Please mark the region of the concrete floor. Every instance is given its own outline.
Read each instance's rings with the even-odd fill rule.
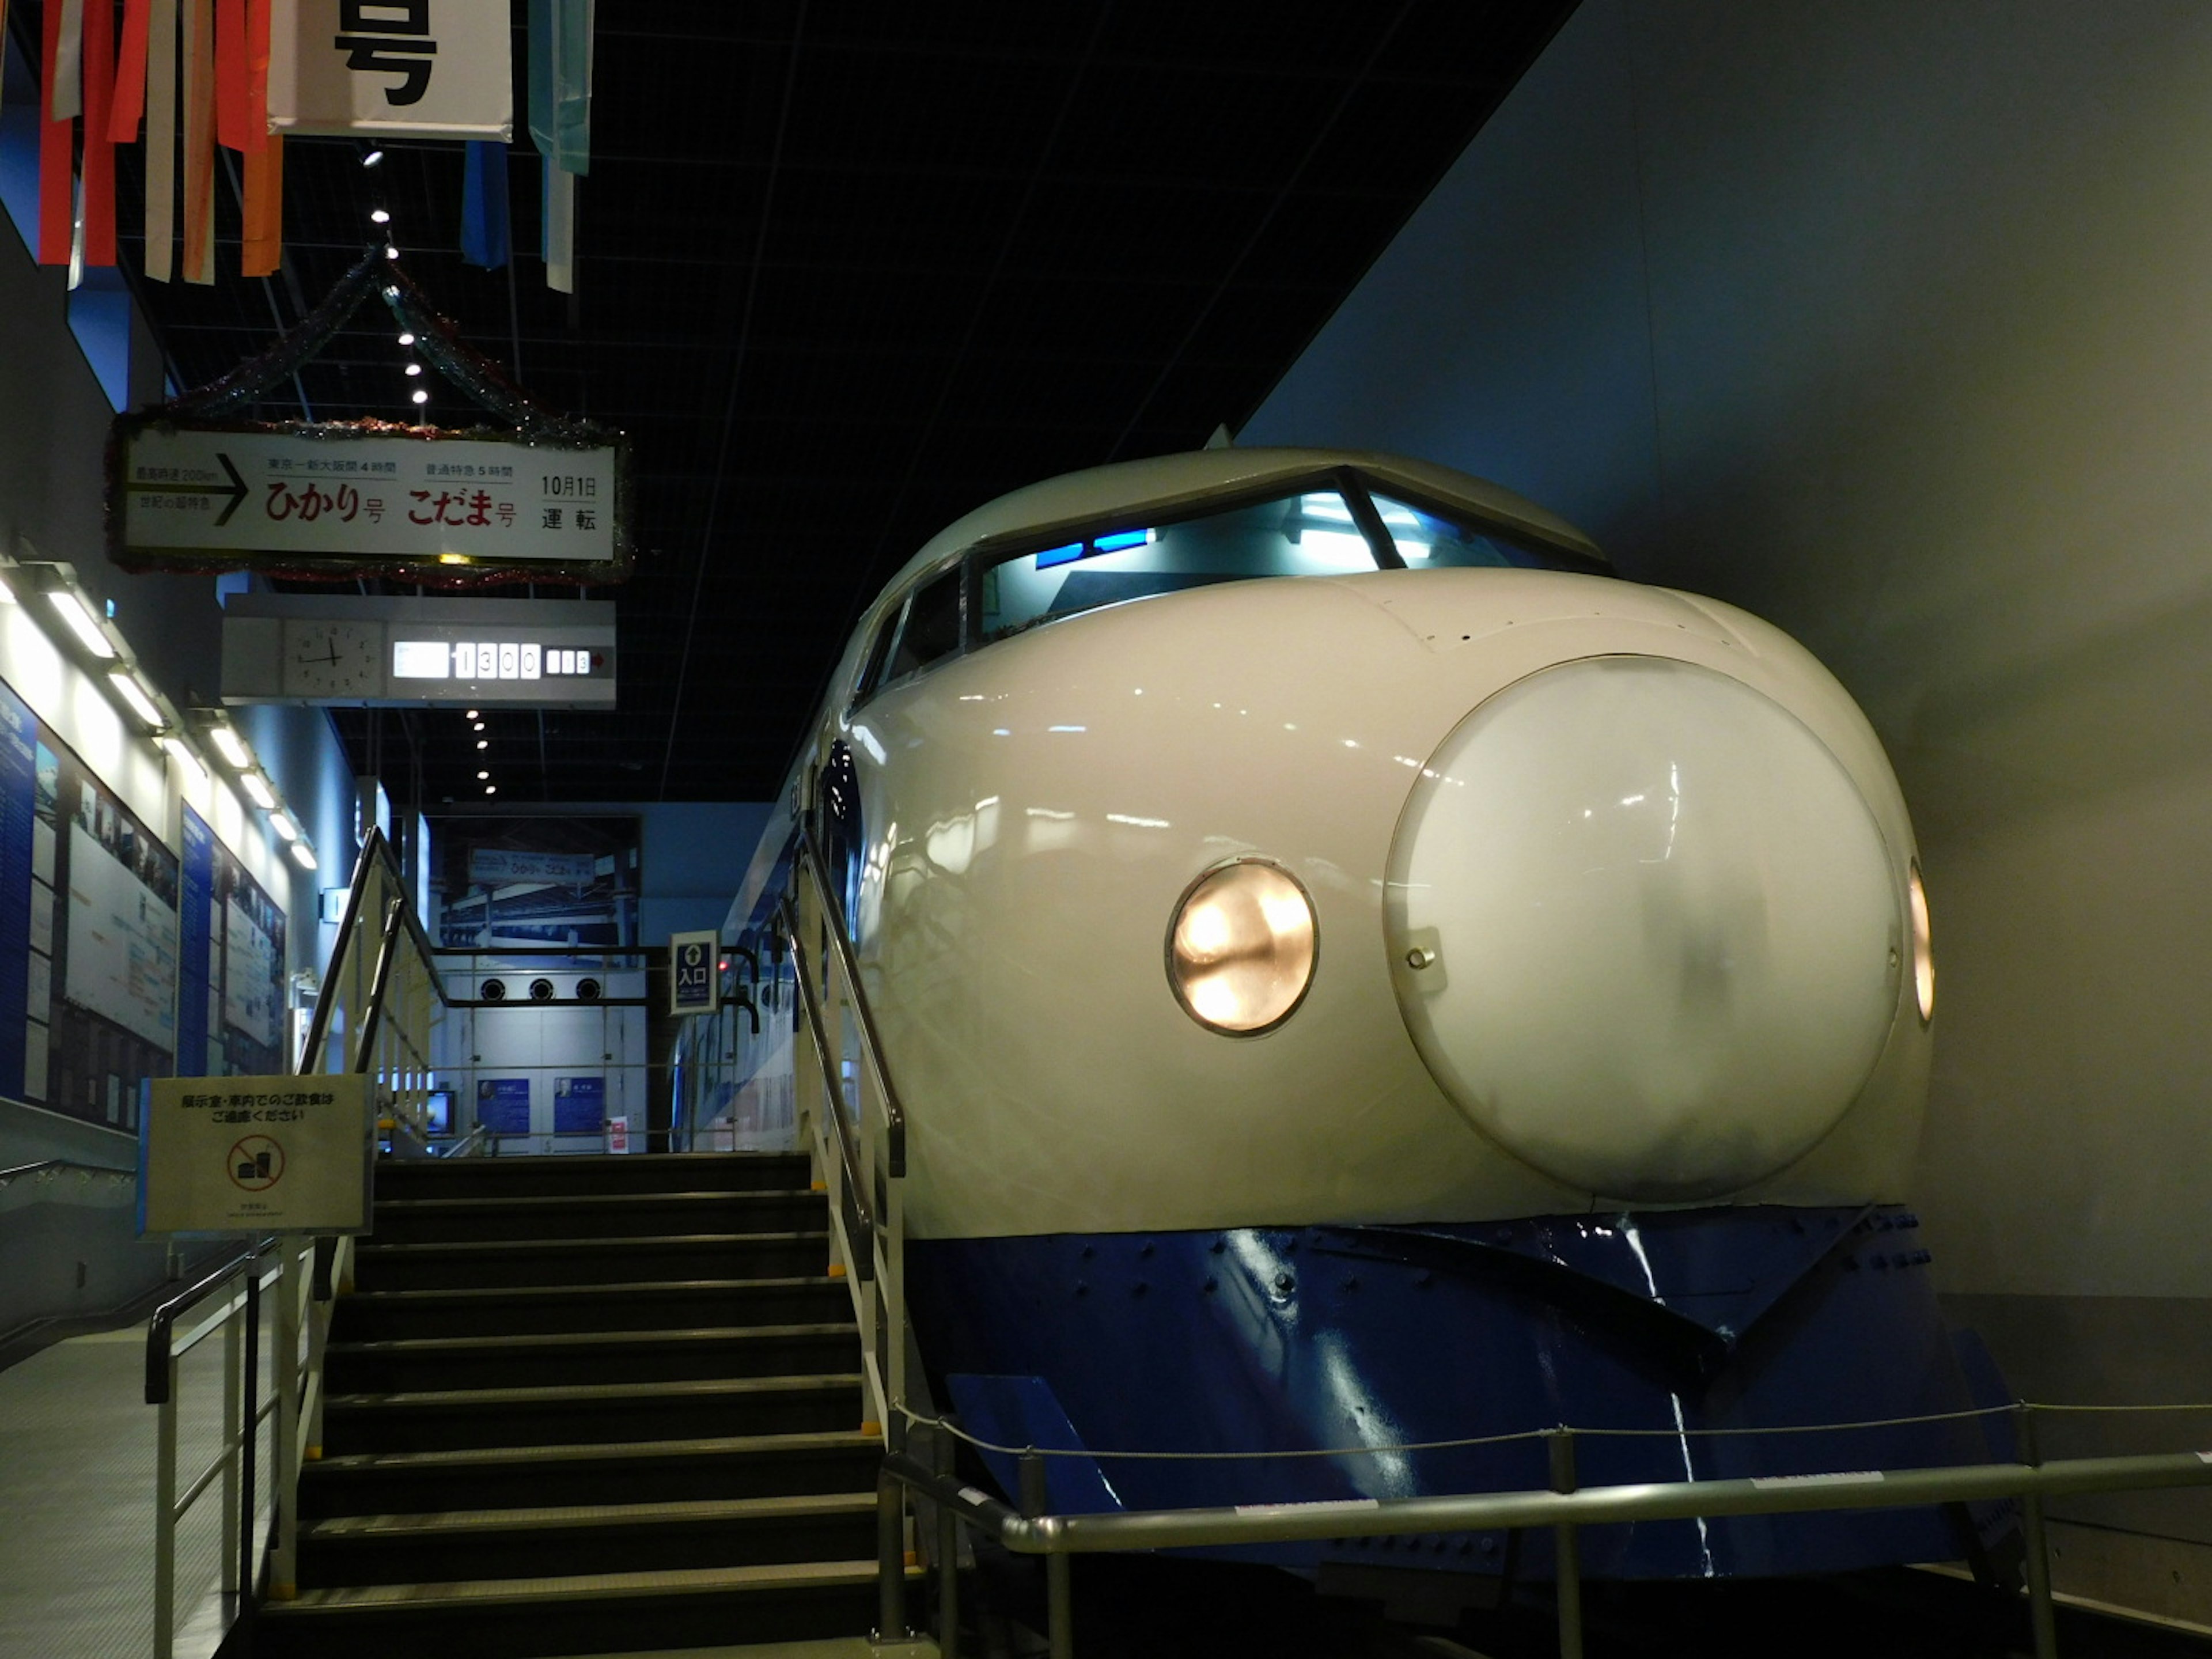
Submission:
[[[154,1531],[157,1411],[143,1401],[145,1327],[142,1324],[58,1343],[0,1373],[0,1653],[43,1656],[49,1659],[131,1659],[153,1654]],[[219,1641],[226,1621],[217,1588],[221,1503],[219,1483],[198,1501],[179,1526],[176,1659],[205,1659]],[[178,1457],[180,1490],[213,1460],[221,1443],[222,1342],[219,1335],[202,1344],[180,1360]]]

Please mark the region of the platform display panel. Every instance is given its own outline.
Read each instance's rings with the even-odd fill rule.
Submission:
[[[180,979],[179,860],[10,690],[0,684],[0,1093],[93,1122],[127,1129],[136,1126],[141,1080],[173,1070]]]

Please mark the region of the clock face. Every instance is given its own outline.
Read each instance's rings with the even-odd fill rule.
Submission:
[[[283,694],[307,700],[343,700],[382,696],[385,690],[380,625],[374,623],[319,621],[295,618],[284,624]]]

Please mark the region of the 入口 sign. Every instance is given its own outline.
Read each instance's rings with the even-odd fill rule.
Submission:
[[[368,1231],[373,1146],[367,1077],[352,1074],[151,1079],[144,1082],[140,1145],[139,1231],[142,1235],[296,1232],[332,1234]]]
[[[714,931],[676,933],[671,936],[671,1014],[714,1013],[719,1008],[720,962],[719,934]]]
[[[271,130],[312,134],[384,134],[510,140],[513,128],[510,21],[507,6],[479,0],[274,0],[270,22],[268,108]]]

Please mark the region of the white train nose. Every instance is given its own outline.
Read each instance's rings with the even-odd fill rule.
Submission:
[[[1421,1055],[1441,1085],[1477,1127],[1547,1175],[1601,1195],[1646,1200],[1701,1199],[1737,1189],[1784,1167],[1812,1146],[1846,1110],[1876,1063],[1899,1002],[1899,897],[1880,831],[1859,792],[1830,750],[1778,704],[1722,674],[1664,659],[1626,656],[1583,659],[1534,674],[1484,702],[1449,735],[1418,778],[1393,842],[1386,927],[1400,1006]]]

